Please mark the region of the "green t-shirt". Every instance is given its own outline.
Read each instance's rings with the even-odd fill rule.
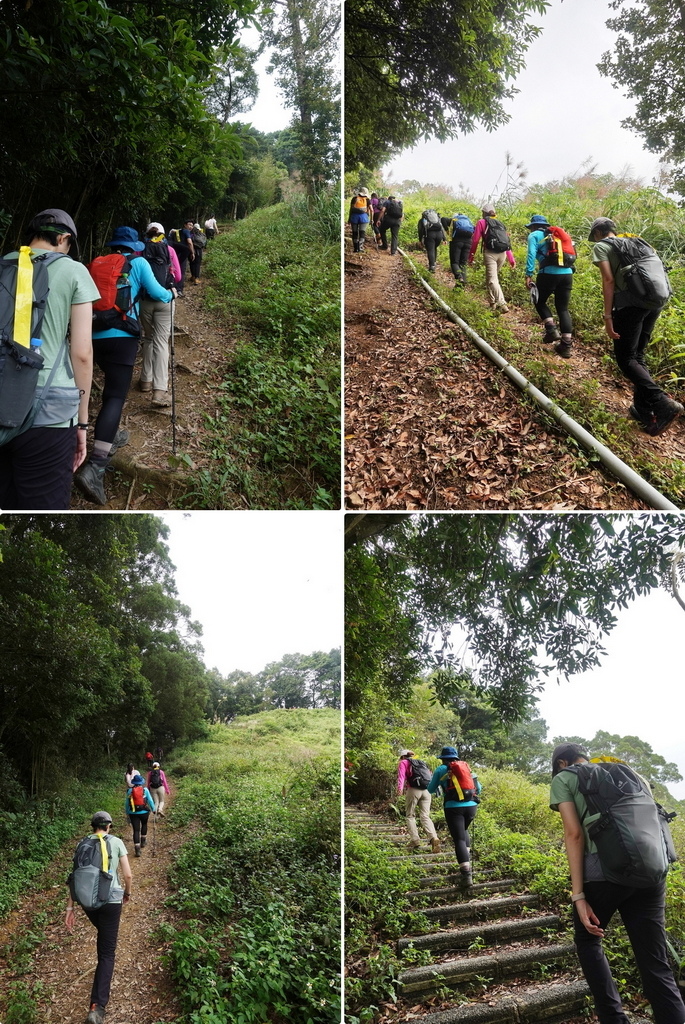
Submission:
[[[72,305],[95,301],[101,296],[85,266],[76,262],[67,256],[54,261],[48,265],[49,294],[41,332],[42,344],[41,351],[45,363],[39,375],[38,385],[42,386],[46,381],[58,355],[69,326]],[[68,346],[65,358],[61,359],[52,382],[54,387],[75,387]],[[71,425],[69,420],[58,423],[44,424],[56,427],[65,427]],[[32,253],[40,254],[46,250],[32,248]],[[15,251],[7,256],[16,258],[19,254]]]
[[[584,857],[584,881],[595,881],[605,879],[600,864],[596,846],[589,836],[587,826],[599,818],[600,814],[589,814],[586,799],[580,791],[577,774],[572,771],[562,770],[553,778],[550,791],[550,806],[552,810],[558,811],[559,805],[564,802],[573,802],[583,829],[585,842]]]
[[[592,259],[595,264],[608,261],[611,268],[615,283],[615,289],[613,307],[619,309],[633,305],[630,293],[627,289],[621,261],[617,251],[611,242],[603,240],[594,244]]]

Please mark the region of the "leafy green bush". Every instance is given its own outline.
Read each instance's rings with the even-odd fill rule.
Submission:
[[[207,258],[209,282],[205,293],[208,306],[220,314],[237,343],[227,362],[216,415],[208,418],[208,447],[214,467],[194,475],[190,495],[182,499],[184,507],[232,508],[247,501],[251,507],[339,508],[340,424],[340,309],[339,208],[337,195],[320,196],[312,209],[300,200],[259,210],[214,241]]]

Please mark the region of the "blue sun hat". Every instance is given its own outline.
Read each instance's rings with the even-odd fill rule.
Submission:
[[[138,240],[138,233],[136,229],[125,226],[116,227],[111,241],[105,243],[107,247],[125,246],[137,252],[142,252],[145,248],[145,243]]]
[[[547,218],[543,215],[532,215],[530,223],[526,224],[526,228],[530,229],[539,228],[547,226],[550,226]]]
[[[452,746],[444,746],[441,751],[439,756],[440,760],[458,760],[459,756],[458,752],[456,748]]]

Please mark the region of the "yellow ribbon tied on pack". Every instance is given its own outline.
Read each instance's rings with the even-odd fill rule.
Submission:
[[[29,348],[31,340],[31,327],[33,307],[33,265],[31,259],[31,249],[27,246],[22,246],[19,251],[19,256],[16,285],[14,327],[14,341],[23,346]]]

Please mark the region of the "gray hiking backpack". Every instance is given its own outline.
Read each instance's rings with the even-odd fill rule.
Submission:
[[[421,759],[411,758],[407,760],[411,768],[408,775],[408,785],[414,788],[425,790],[431,780],[433,773],[429,767]]]
[[[577,775],[580,791],[587,801],[587,833],[596,845],[602,870],[607,881],[638,888],[648,888],[656,885],[665,879],[669,866],[669,855],[667,843],[657,806],[646,783],[626,764],[615,760],[596,763],[578,763],[563,769]]]
[[[664,308],[673,293],[665,266],[656,252],[646,241],[636,236],[614,236],[601,240],[609,243],[618,254],[622,267],[626,288],[631,297],[631,305],[654,310]]]
[[[103,845],[106,849],[107,865],[111,865],[111,848],[109,837],[91,834],[80,841],[74,854],[73,867],[67,881],[72,899],[86,909],[97,909],[109,901],[114,878],[111,872],[103,870]]]

